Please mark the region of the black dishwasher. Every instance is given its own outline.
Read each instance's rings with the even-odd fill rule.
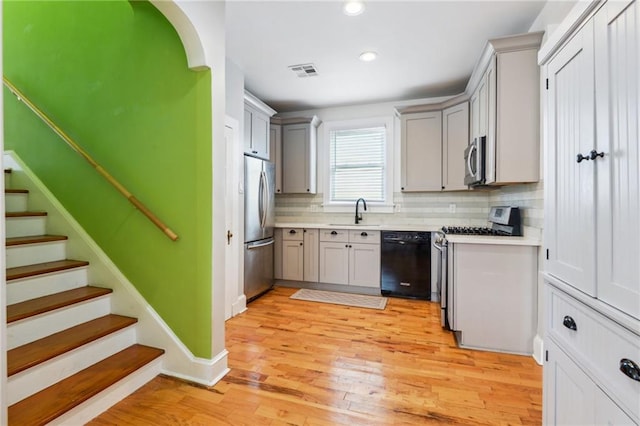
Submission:
[[[383,295],[427,300],[431,299],[431,236],[430,232],[383,231],[381,235],[381,291]]]

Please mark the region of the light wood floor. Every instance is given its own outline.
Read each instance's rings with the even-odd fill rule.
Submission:
[[[203,388],[166,377],[159,377],[94,420],[91,425],[391,425],[443,424],[495,425],[541,424],[541,384],[542,368],[530,357],[457,349],[452,333],[441,330],[438,303],[390,298],[385,310],[362,309],[288,299],[295,289],[277,288],[249,305],[250,310],[226,322],[226,339],[231,372],[212,388]]]

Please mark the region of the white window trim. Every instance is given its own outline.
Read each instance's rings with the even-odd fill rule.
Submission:
[[[393,171],[394,161],[393,157],[394,151],[394,121],[393,116],[386,116],[382,117],[375,117],[363,119],[357,119],[323,122],[322,142],[323,176],[323,211],[329,213],[341,213],[353,211],[355,203],[351,202],[332,202],[330,199],[330,172],[329,168],[330,160],[330,132],[337,130],[347,130],[352,129],[384,126],[386,130],[385,165],[385,202],[372,202],[367,201],[367,213],[393,213],[394,209],[393,197],[394,177]]]

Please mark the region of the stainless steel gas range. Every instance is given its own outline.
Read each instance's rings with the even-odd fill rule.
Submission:
[[[470,235],[487,237],[496,236],[504,237],[507,236],[523,236],[522,230],[520,210],[518,207],[506,206],[491,207],[488,219],[489,223],[489,227],[477,227],[443,226],[441,231],[436,232],[436,237],[433,242],[433,248],[438,251],[436,267],[436,284],[440,296],[441,310],[441,323],[444,328],[451,329],[450,324],[452,324],[453,306],[453,296],[448,289],[448,246],[447,235]]]

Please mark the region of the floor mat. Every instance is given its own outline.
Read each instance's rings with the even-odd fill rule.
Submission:
[[[384,310],[387,302],[387,297],[362,295],[346,293],[323,291],[307,289],[301,289],[289,297],[293,299],[343,305],[358,307]]]

